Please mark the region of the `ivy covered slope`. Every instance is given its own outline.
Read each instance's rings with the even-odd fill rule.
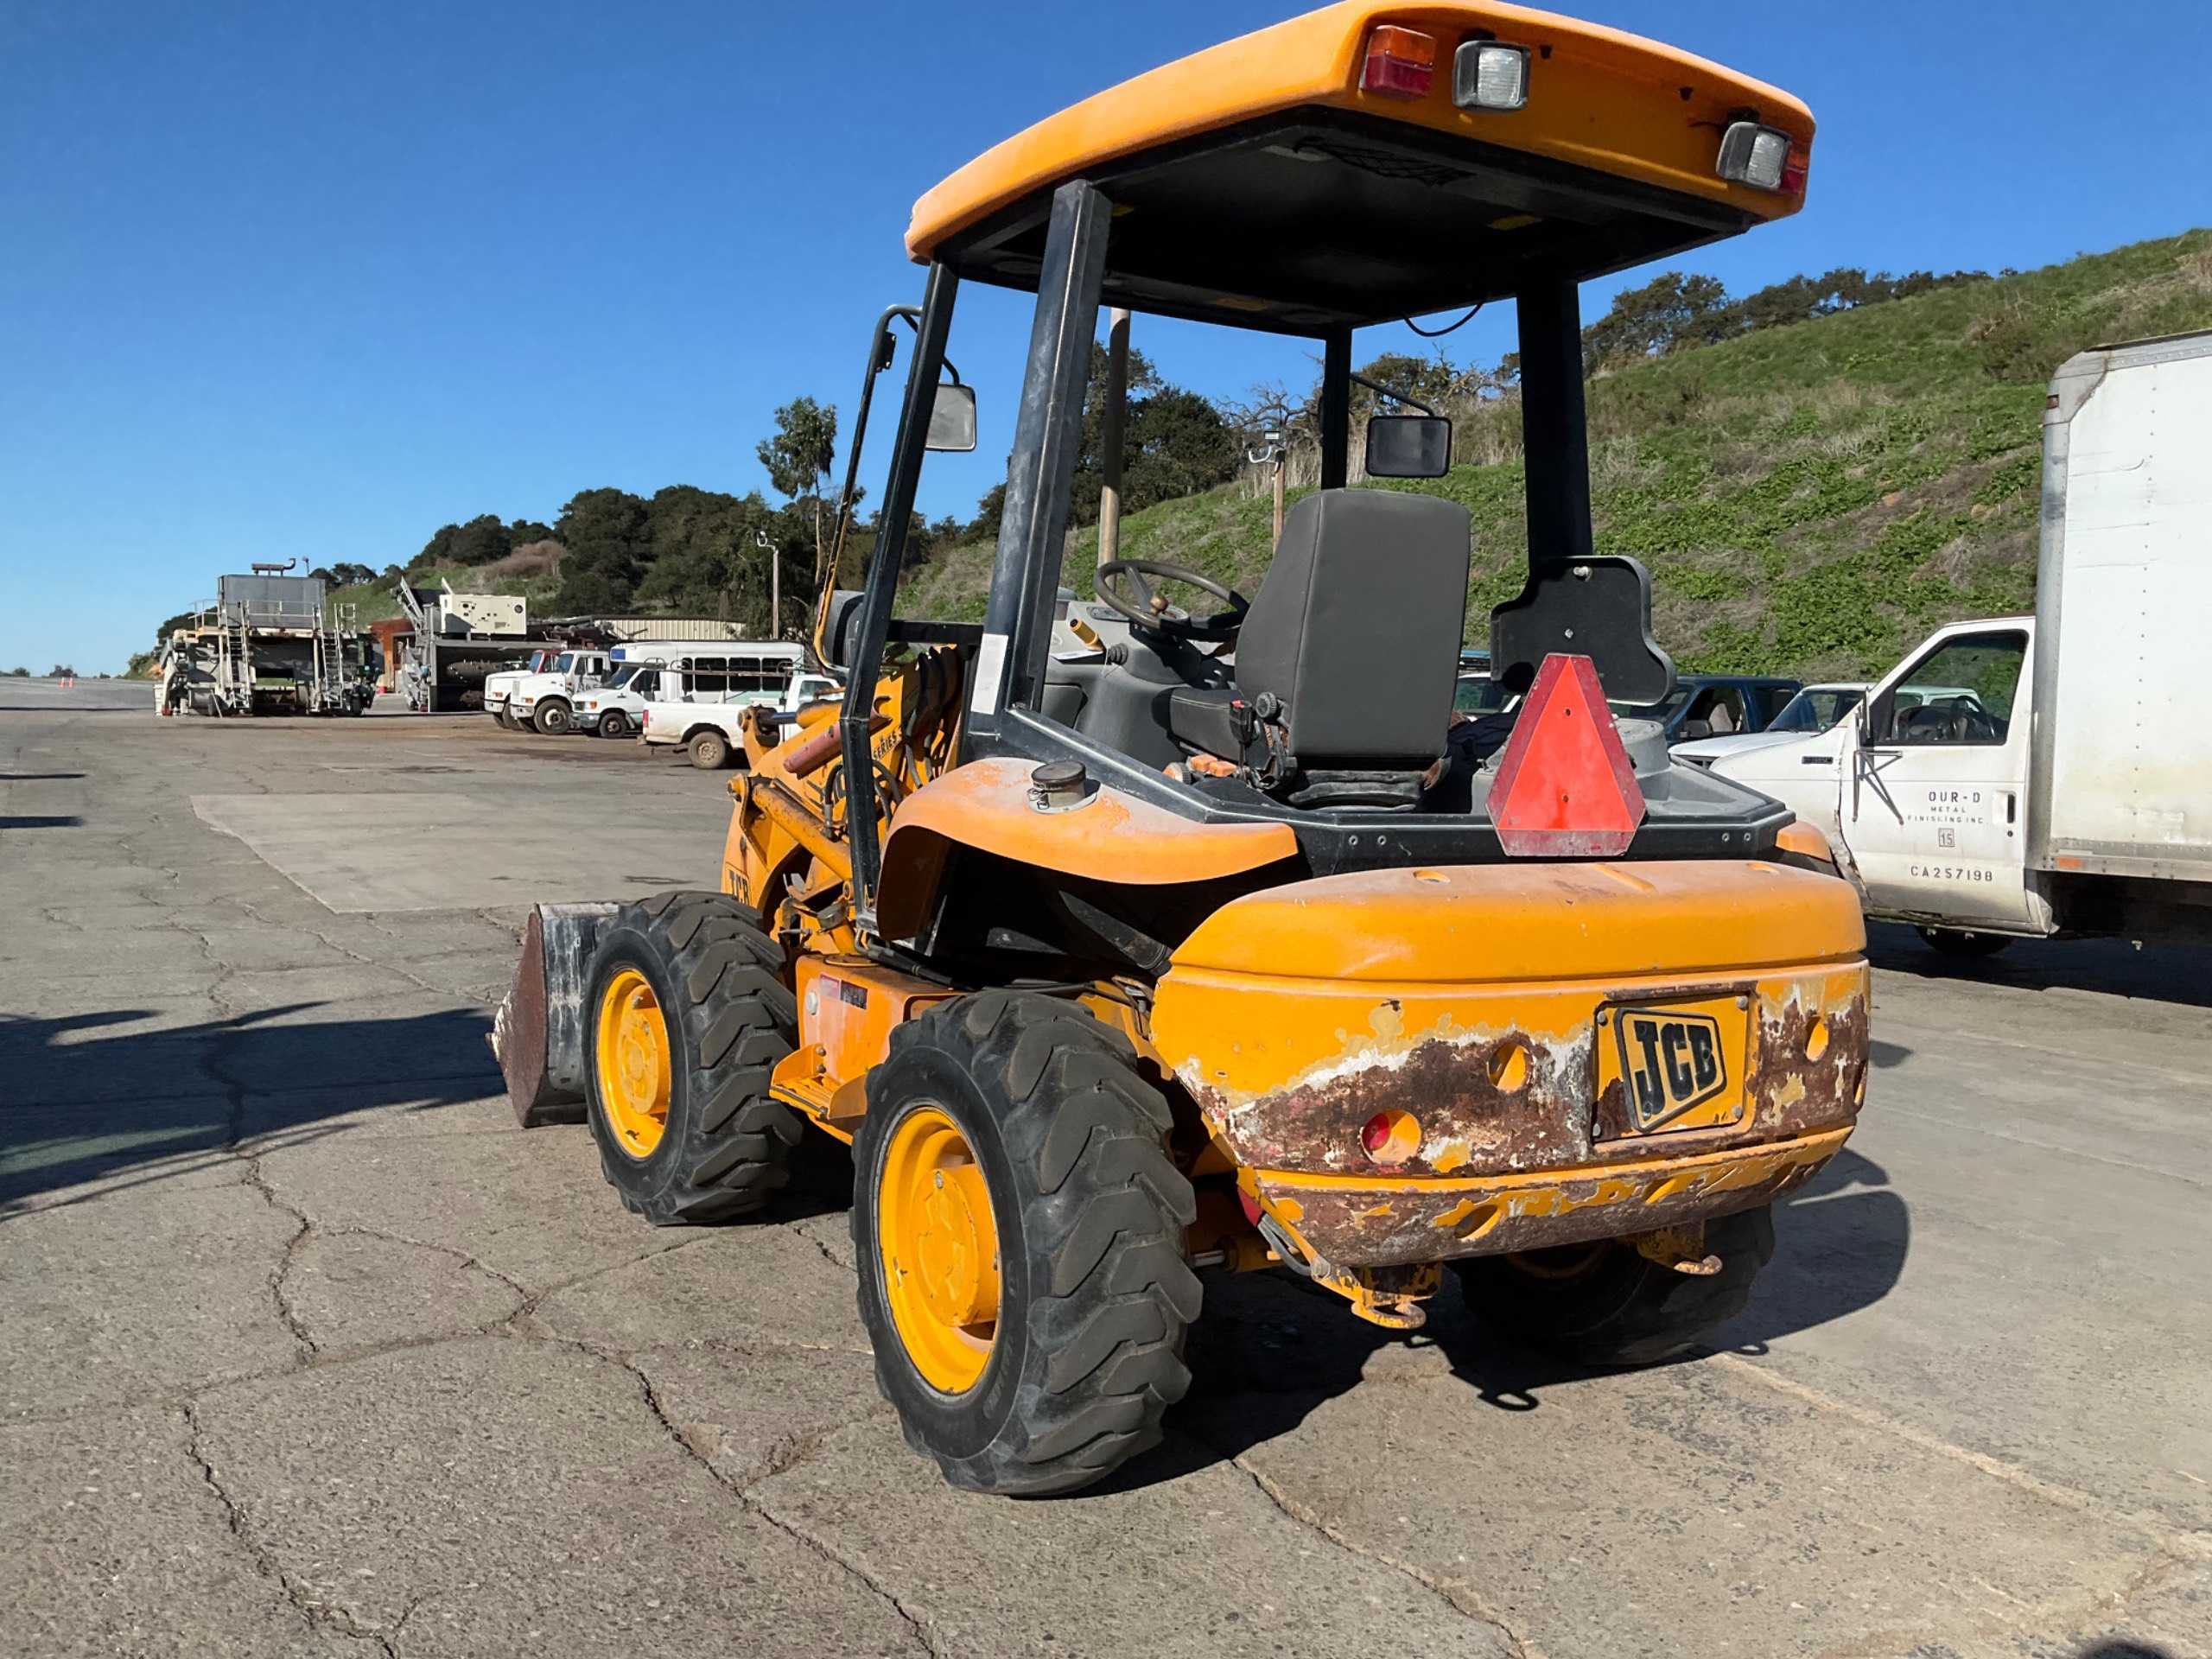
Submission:
[[[2042,409],[2048,377],[2069,354],[2092,344],[2212,327],[2212,232],[2196,231],[2040,270],[1971,283],[1650,358],[1597,375],[1589,386],[1592,482],[1598,550],[1636,556],[1653,572],[1655,631],[1684,668],[1864,678],[1887,666],[1933,626],[1964,616],[2023,611],[2033,606]],[[1491,606],[1518,590],[1526,553],[1516,410],[1508,400],[1462,411],[1452,474],[1415,487],[1464,502],[1474,519],[1468,639],[1483,641]],[[1268,560],[1268,504],[1263,496],[1234,486],[1158,505],[1124,519],[1123,554],[1180,562],[1253,592]],[[910,610],[946,617],[980,617],[991,548],[976,542],[944,550],[915,577]],[[1096,531],[1071,537],[1068,577],[1086,592]]]

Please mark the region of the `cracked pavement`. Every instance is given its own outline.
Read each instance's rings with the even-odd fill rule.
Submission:
[[[482,1041],[530,896],[622,896],[711,878],[728,807],[719,782],[621,745],[504,734],[480,720],[156,723],[138,687],[9,693],[0,724],[0,1642],[9,1654],[1164,1654],[2057,1656],[2212,1655],[2212,956],[2094,945],[2031,947],[1963,975],[1886,931],[1877,941],[1876,1075],[1866,1123],[1847,1154],[1778,1217],[1779,1252],[1747,1313],[1691,1361],[1634,1374],[1573,1375],[1485,1342],[1448,1294],[1414,1339],[1363,1327],[1328,1296],[1277,1276],[1208,1277],[1192,1387],[1160,1452],[1076,1499],[1020,1503],[954,1493],[899,1440],[854,1314],[843,1160],[825,1144],[769,1220],[722,1230],[652,1230],[620,1209],[582,1128],[517,1130]]]

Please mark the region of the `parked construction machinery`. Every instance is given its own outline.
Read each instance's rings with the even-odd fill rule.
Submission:
[[[548,630],[530,624],[526,601],[518,596],[455,592],[448,582],[435,592],[397,582],[394,589],[411,627],[395,681],[413,712],[430,713],[483,709],[487,682],[494,674],[528,667],[549,643]]]
[[[1712,63],[1605,29],[1510,6],[1352,2],[1216,47],[1097,95],[983,155],[919,200],[906,241],[927,273],[921,305],[888,310],[869,334],[854,474],[875,383],[911,335],[904,392],[862,589],[836,592],[825,562],[813,645],[845,690],[789,725],[753,715],[716,890],[537,912],[495,1041],[524,1122],[582,1115],[622,1202],[652,1224],[727,1222],[769,1202],[810,1128],[851,1145],[858,1309],[908,1440],[961,1487],[1027,1495],[1080,1488],[1152,1445],[1190,1379],[1183,1351],[1210,1274],[1274,1268],[1304,1275],[1383,1327],[1416,1326],[1449,1268],[1484,1332],[1596,1365],[1665,1358],[1740,1308],[1772,1249],[1771,1207],[1834,1157],[1865,1098],[1869,984],[1859,906],[1820,836],[1758,792],[1670,762],[1656,727],[1607,710],[1665,699],[1674,665],[1652,640],[1645,571],[1592,549],[1578,283],[1783,218],[1802,206],[1813,120],[1796,99]],[[1291,505],[1270,569],[1249,598],[1199,568],[1117,559],[1065,616],[1057,597],[1100,305],[1281,335],[1319,347],[1320,488]],[[1350,486],[1354,329],[1509,299],[1517,310],[1529,555],[1526,586],[1491,615],[1491,671],[1519,701],[1513,713],[1452,721],[1471,562],[1469,514],[1446,495]],[[976,281],[1036,295],[995,562],[980,625],[901,617],[899,581],[925,452],[974,445],[976,401],[945,356],[960,289]],[[1363,435],[1370,479],[1436,476],[1451,459],[1447,422],[1377,414]]]
[[[162,715],[360,715],[374,699],[365,639],[351,613],[332,611],[322,578],[289,575],[295,562],[254,564],[250,574],[220,576],[216,603],[174,632],[162,648],[156,712]]]

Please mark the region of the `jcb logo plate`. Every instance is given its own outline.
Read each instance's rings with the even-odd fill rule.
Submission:
[[[1619,1007],[1613,1010],[1613,1065],[1605,1068],[1619,1084],[1620,1108],[1613,1132],[1635,1135],[1726,1125],[1737,1122],[1744,1110],[1740,1069],[1745,1063],[1746,1015],[1730,997],[1674,1007]]]

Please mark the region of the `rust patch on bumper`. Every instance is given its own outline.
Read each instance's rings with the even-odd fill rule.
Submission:
[[[1809,1179],[1841,1147],[1851,1131],[1847,1126],[1748,1149],[1731,1148],[1534,1175],[1374,1184],[1262,1170],[1254,1173],[1258,1195],[1312,1250],[1339,1268],[1376,1267],[1541,1249],[1688,1225],[1773,1202]]]
[[[1392,1173],[1446,1174],[1568,1163],[1588,1155],[1588,1039],[1546,1042],[1519,1028],[1493,1034],[1453,1033],[1425,1039],[1400,1052],[1288,1088],[1236,1109],[1211,1090],[1197,1090],[1206,1120],[1245,1165],[1337,1173],[1371,1168],[1359,1139],[1363,1126],[1377,1113],[1393,1109],[1412,1114],[1422,1126],[1421,1144]]]

